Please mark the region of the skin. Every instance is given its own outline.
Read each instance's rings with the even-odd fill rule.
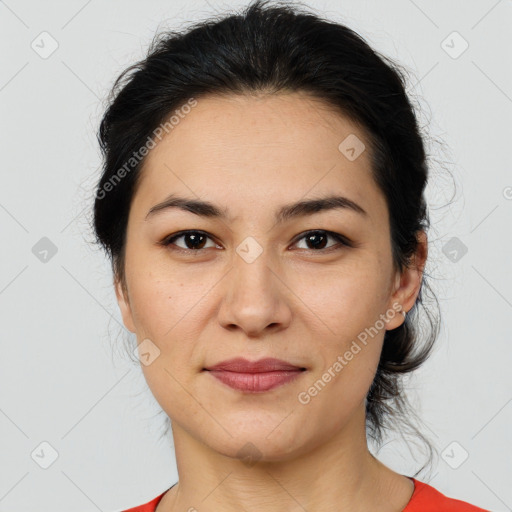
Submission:
[[[351,133],[364,142],[365,134],[357,126],[321,102],[301,93],[284,93],[280,95],[205,97],[149,153],[129,213],[125,264],[127,291],[115,280],[116,293],[125,326],[136,335],[139,343],[148,337],[161,353],[149,365],[141,365],[149,388],[171,421],[180,482],[165,494],[156,512],[199,510],[203,512],[260,511],[402,511],[414,491],[413,481],[385,466],[369,453],[365,431],[365,399],[375,374],[386,329],[396,329],[405,319],[392,308],[394,303],[408,312],[416,302],[427,254],[427,237],[422,231],[415,264],[401,274],[393,270],[388,212],[384,196],[371,177],[368,150],[351,162],[337,147]],[[233,390],[202,369],[236,355],[255,360],[265,357],[277,357],[308,369],[297,379],[265,393],[251,394]],[[351,198],[368,212],[367,218],[349,209],[328,210],[276,224],[273,213],[284,204],[334,193]],[[298,394],[309,389],[350,347],[359,334],[375,324],[381,314],[387,322],[308,404],[299,403]],[[228,209],[231,219],[204,218],[174,207],[145,219],[149,209],[172,194],[210,201]],[[200,230],[209,234],[198,251],[188,236],[174,239],[174,247],[189,250],[184,254],[158,243],[180,230]],[[336,232],[349,238],[355,246],[344,246],[330,237],[318,248],[300,236],[314,229]],[[235,251],[248,235],[257,241],[263,252],[250,264]],[[258,451],[257,460],[244,465],[240,451],[250,441]]]

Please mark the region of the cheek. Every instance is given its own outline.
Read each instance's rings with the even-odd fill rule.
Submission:
[[[138,333],[143,333],[147,337],[160,339],[164,333],[172,327],[174,315],[179,314],[175,307],[180,304],[176,299],[176,292],[170,285],[150,274],[145,275],[131,281],[131,304],[134,321]]]
[[[133,265],[129,283],[132,314],[139,344],[148,338],[157,348],[152,348],[158,355],[150,365],[141,365],[148,382],[157,393],[161,385],[168,391],[174,384],[171,374],[181,382],[188,378],[187,372],[191,371],[191,361],[195,360],[196,341],[201,331],[201,311],[206,292],[212,286],[205,280],[194,285],[194,281],[167,269],[162,269],[147,260],[138,269]]]
[[[384,331],[373,331],[360,326],[365,323],[361,321],[360,325],[347,326],[344,334],[332,340],[332,343],[323,345],[323,366],[314,373],[304,389],[300,401],[308,415],[308,421],[317,422],[315,428],[321,429],[328,428],[336,431],[344,426],[350,419],[357,408],[361,407],[374,379],[380,357],[384,335]]]
[[[385,331],[385,325],[380,316],[384,311],[386,300],[384,273],[379,273],[376,261],[369,259],[370,263],[366,264],[359,262],[341,268],[335,272],[315,275],[314,286],[303,284],[295,289],[297,294],[307,306],[303,310],[304,318],[310,317],[309,330],[318,344],[318,355],[321,365],[308,384],[315,387],[311,392],[318,392],[318,398],[312,398],[320,408],[325,408],[324,413],[332,418],[343,409],[350,409],[364,399],[373,380],[379,362]],[[338,405],[330,409],[333,400]]]
[[[161,261],[157,261],[151,251],[147,251],[145,255],[141,249],[131,260],[130,274],[127,276],[129,284],[131,309],[137,331],[145,336],[159,340],[165,339],[166,335],[186,314],[193,306],[195,295],[197,295],[196,302],[200,299],[199,291],[195,294],[190,291],[198,288],[185,286],[184,278],[171,268],[163,266]]]
[[[348,338],[356,337],[359,333],[375,324],[387,303],[387,289],[386,270],[378,266],[376,260],[367,257],[366,262],[361,257],[359,262],[354,259],[339,267],[307,274],[309,278],[298,280],[290,277],[291,287],[304,305],[304,314],[308,316],[315,315],[312,319],[327,339],[338,339],[345,342]]]

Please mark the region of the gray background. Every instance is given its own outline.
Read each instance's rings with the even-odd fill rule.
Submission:
[[[160,439],[165,417],[147,388],[140,369],[124,359],[121,347],[125,340],[136,341],[123,327],[111,283],[110,267],[104,255],[93,246],[90,227],[93,187],[99,175],[100,156],[95,137],[108,89],[122,70],[142,57],[156,29],[176,28],[223,8],[242,6],[246,2],[156,1],[151,2],[82,0],[45,2],[0,0],[0,35],[1,40],[0,93],[2,154],[0,200],[1,251],[0,274],[1,357],[0,370],[0,511],[118,511],[150,500],[177,480],[172,439]],[[409,381],[408,393],[423,421],[425,433],[434,441],[439,456],[432,474],[417,477],[446,494],[495,511],[512,510],[511,420],[512,410],[511,361],[512,247],[510,222],[512,218],[511,130],[512,110],[512,1],[452,1],[309,1],[310,7],[357,30],[378,50],[405,65],[412,73],[409,88],[429,134],[443,143],[431,146],[432,178],[428,191],[433,226],[427,270],[442,306],[443,326],[434,356]],[[423,461],[398,437],[379,452],[379,458],[394,469],[410,476]]]

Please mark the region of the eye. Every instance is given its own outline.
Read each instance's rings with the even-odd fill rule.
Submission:
[[[197,252],[205,248],[205,240],[209,238],[211,239],[207,234],[201,231],[193,230],[189,230],[178,233],[165,238],[161,243],[161,245],[168,246],[172,245],[176,245],[174,242],[179,239],[183,239],[185,243],[185,247],[176,246],[177,250],[188,251],[193,251]]]
[[[300,237],[297,241],[304,240],[308,244],[315,248],[314,251],[316,252],[320,252],[326,249],[325,245],[327,240],[330,238],[338,242],[338,245],[345,246],[351,246],[347,238],[343,236],[336,233],[324,230],[314,230],[306,233]],[[336,244],[327,247],[328,251],[329,250],[336,248]],[[310,247],[306,247],[307,250]]]
[[[159,244],[167,247],[173,245],[172,250],[191,252],[198,252],[206,248],[205,243],[207,239],[212,240],[210,236],[204,232],[196,230],[187,230],[171,235],[162,240]],[[347,238],[337,233],[324,230],[313,230],[307,232],[297,239],[295,243],[304,240],[307,244],[312,246],[314,252],[320,252],[337,248],[335,244],[326,248],[325,243],[330,238],[338,242],[338,245],[350,247],[351,243]],[[186,247],[181,247],[174,242],[182,238]],[[214,247],[218,245],[214,243],[209,247]],[[310,247],[305,248],[310,250]]]

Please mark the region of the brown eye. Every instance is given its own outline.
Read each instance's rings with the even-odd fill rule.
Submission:
[[[349,246],[346,239],[340,235],[336,233],[331,232],[324,230],[313,230],[315,231],[310,231],[303,235],[299,240],[304,240],[307,246],[306,249],[311,249],[311,250],[319,252],[323,250],[330,249],[336,246],[336,244],[326,247],[328,239],[330,238],[334,240],[343,246]]]
[[[177,248],[182,250],[197,251],[204,249],[206,242],[210,237],[204,233],[200,231],[185,231],[166,238],[162,243],[163,245],[167,246],[176,245]],[[184,247],[179,245],[175,244],[175,240],[183,239]]]

